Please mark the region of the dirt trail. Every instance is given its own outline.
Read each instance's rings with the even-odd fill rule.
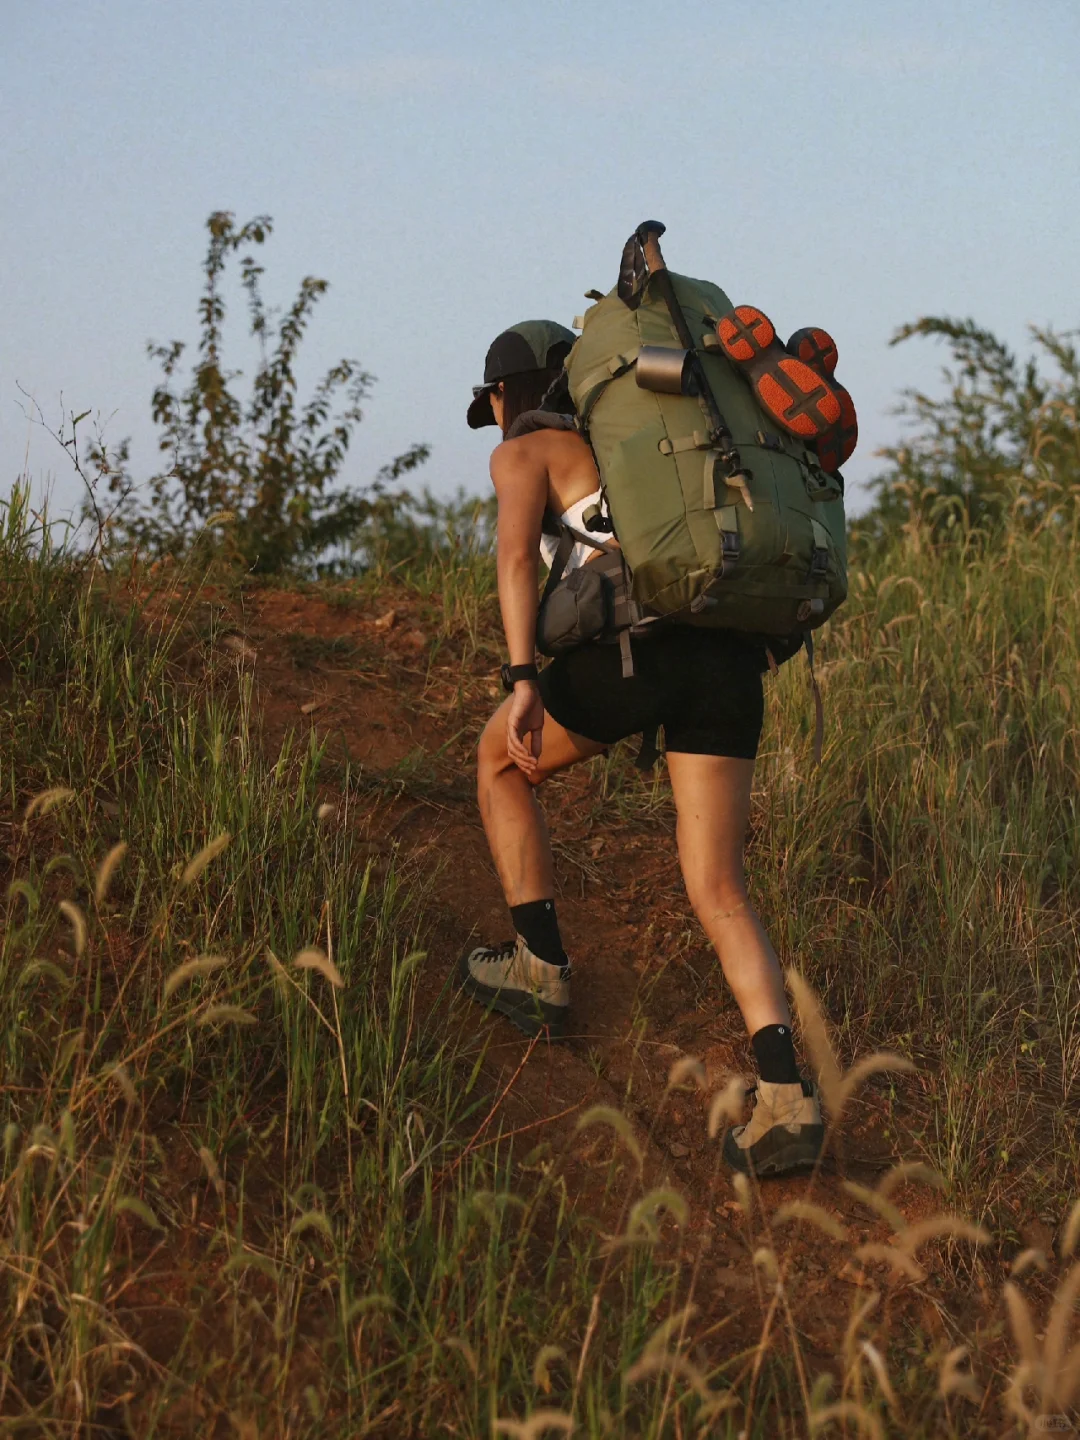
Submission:
[[[448,1023],[490,1031],[487,1063],[493,1095],[516,1077],[493,1123],[545,1140],[562,1155],[586,1205],[607,1165],[594,1131],[578,1136],[573,1128],[583,1107],[599,1102],[623,1109],[647,1143],[649,1182],[673,1184],[690,1202],[690,1242],[700,1259],[697,1301],[714,1314],[746,1311],[747,1333],[758,1333],[760,1308],[733,1186],[705,1129],[709,1096],[683,1091],[664,1097],[669,1066],[680,1055],[694,1055],[705,1065],[711,1094],[734,1072],[749,1073],[749,1050],[739,1014],[725,989],[713,953],[692,918],[678,875],[671,818],[664,809],[620,815],[602,800],[587,766],[549,783],[543,794],[555,849],[560,917],[574,965],[574,1038],[557,1048],[538,1044],[521,1067],[530,1043],[508,1023],[452,995],[446,982],[459,954],[474,937],[496,941],[509,935],[508,917],[475,806],[473,756],[477,735],[501,695],[484,661],[465,667],[456,648],[431,643],[431,612],[412,599],[368,601],[336,606],[315,595],[267,590],[246,598],[243,609],[226,615],[252,651],[267,743],[274,747],[288,730],[313,728],[327,742],[330,761],[351,761],[367,825],[377,847],[396,853],[431,879],[430,934],[422,988],[428,1004],[446,1008]],[[846,1177],[871,1185],[896,1157],[882,1133],[903,1120],[871,1092],[844,1123],[848,1160],[836,1155],[816,1181],[813,1197],[862,1239],[885,1240],[888,1232],[841,1185]],[[810,1244],[790,1234],[804,1300],[819,1311],[815,1343],[836,1342],[850,1312],[853,1285],[866,1285],[867,1276],[832,1254],[833,1242],[816,1235]],[[908,1286],[907,1300],[923,1326],[941,1334],[944,1311],[930,1288]],[[767,1207],[807,1194],[805,1179],[767,1182]],[[910,1187],[897,1193],[901,1208],[914,1220],[934,1206],[928,1193]]]

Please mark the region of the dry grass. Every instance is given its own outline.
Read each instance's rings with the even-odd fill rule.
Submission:
[[[318,740],[264,754],[244,655],[184,659],[195,577],[167,575],[170,607],[124,590],[53,548],[17,494],[6,508],[0,567],[0,814],[6,867],[0,982],[0,1422],[8,1433],[59,1435],[978,1436],[1033,1433],[1074,1412],[1080,1382],[1077,1145],[1073,1100],[1080,1071],[1080,988],[1076,979],[1080,542],[1060,524],[1010,531],[1001,545],[933,548],[916,528],[856,577],[852,600],[821,646],[831,735],[821,770],[809,767],[810,705],[799,661],[773,686],[750,853],[757,901],[781,948],[834,1133],[850,1151],[854,1121],[872,1106],[906,1159],[865,1184],[814,1173],[789,1194],[736,1179],[729,1220],[751,1308],[735,1326],[713,1294],[697,1219],[715,1192],[684,1193],[658,1164],[655,1127],[667,1104],[684,1103],[713,1146],[742,1101],[738,1077],[711,1085],[700,1059],[676,1058],[652,1132],[623,1108],[592,1107],[574,1115],[557,1143],[508,1138],[476,1044],[420,986],[426,894],[405,860],[372,862],[354,785],[328,810]],[[472,555],[397,580],[431,608],[432,651],[460,666],[460,692],[477,683],[495,649],[488,562]],[[643,783],[619,755],[595,764],[589,801],[615,825],[643,802],[662,815],[669,803],[662,777]],[[578,1203],[575,1163],[584,1152],[602,1183],[596,1204]],[[1043,1217],[1045,1244],[1020,1233],[1029,1217]]]

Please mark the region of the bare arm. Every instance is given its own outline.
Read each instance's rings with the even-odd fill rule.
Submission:
[[[548,477],[546,464],[540,461],[531,447],[512,442],[498,446],[491,457],[491,476],[498,502],[497,561],[500,605],[511,664],[531,663],[535,657],[535,636],[537,605],[538,557],[543,515],[547,503]]]
[[[535,658],[535,638],[538,597],[538,551],[548,492],[547,464],[536,454],[536,447],[512,441],[498,446],[492,455],[490,471],[498,502],[497,564],[500,605],[511,665],[532,663]],[[535,769],[541,750],[543,707],[536,684],[527,681],[516,684],[508,724],[508,754],[527,773]]]

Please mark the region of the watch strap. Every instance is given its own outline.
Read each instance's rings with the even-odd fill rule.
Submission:
[[[500,673],[504,690],[511,691],[517,682],[527,680],[535,682],[538,678],[538,669],[534,662],[516,665],[503,664]]]

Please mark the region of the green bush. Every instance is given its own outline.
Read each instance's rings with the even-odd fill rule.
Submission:
[[[1005,525],[1036,525],[1049,515],[1073,514],[1080,492],[1080,356],[1071,336],[1031,327],[1037,353],[1023,363],[995,336],[972,321],[930,317],[902,327],[891,340],[894,345],[918,335],[945,340],[953,360],[944,370],[946,394],[936,399],[919,390],[906,390],[898,413],[913,423],[913,433],[901,443],[882,450],[889,466],[871,485],[877,497],[873,510],[854,527],[856,542],[886,544],[891,534],[916,519],[930,527],[936,537],[994,531]],[[1050,374],[1041,373],[1048,361]]]
[[[418,443],[383,467],[371,492],[336,487],[373,378],[355,359],[343,359],[329,369],[305,404],[299,401],[296,369],[299,348],[317,303],[327,289],[327,281],[306,276],[292,305],[277,324],[261,293],[262,269],[251,252],[271,234],[271,219],[262,215],[238,227],[229,212],[215,212],[208,219],[209,242],[203,268],[205,283],[199,305],[200,336],[197,360],[185,385],[179,378],[185,347],[182,341],[148,347],[163,373],[152,399],[153,418],[160,429],[159,447],[170,463],[142,486],[131,477],[127,442],[110,455],[99,441],[90,451],[90,462],[116,499],[109,523],[114,544],[154,556],[181,556],[193,550],[260,574],[312,567],[326,550],[347,541],[387,503],[386,487],[422,464],[430,448]],[[261,354],[246,403],[238,399],[233,387],[241,372],[227,368],[222,348],[226,308],[224,284],[228,261],[239,254],[240,279],[248,299],[249,327]]]

